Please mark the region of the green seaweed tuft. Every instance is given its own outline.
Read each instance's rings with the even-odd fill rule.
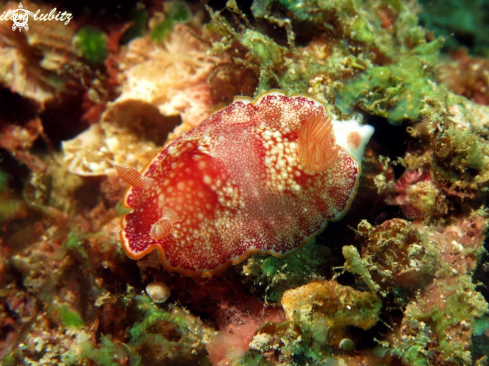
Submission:
[[[59,309],[61,320],[64,326],[68,328],[77,328],[82,329],[85,325],[84,321],[76,311],[72,310],[65,305],[61,305]]]
[[[107,56],[108,52],[107,47],[107,38],[104,32],[98,29],[91,27],[84,27],[78,31],[74,39],[75,46],[79,51],[82,57],[86,59],[90,63],[98,64],[103,62]]]
[[[151,39],[154,41],[160,41],[164,40],[169,33],[173,26],[178,23],[186,22],[190,19],[191,13],[189,8],[187,4],[181,1],[176,1],[168,3],[169,9],[168,13],[166,15],[166,19],[154,27],[151,32]]]
[[[261,255],[254,255],[240,265],[241,270],[253,284],[252,286],[259,285],[266,287],[266,297],[267,301],[276,302],[280,301],[284,291],[302,285],[315,278],[324,270],[323,258],[327,258],[331,250],[327,247],[316,243],[315,238],[312,241],[291,255],[284,258],[278,258],[273,256],[265,257]]]
[[[387,118],[391,125],[400,125],[404,119],[417,120],[426,102],[437,90],[426,71],[428,65],[423,57],[417,56],[409,56],[395,64],[379,67],[373,67],[353,79],[348,81],[336,90],[336,105],[342,113],[349,114],[357,104],[371,113]],[[438,49],[435,47],[429,47],[430,53]],[[428,59],[433,56],[429,53]]]

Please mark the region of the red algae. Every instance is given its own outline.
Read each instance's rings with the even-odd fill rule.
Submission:
[[[124,204],[133,211],[123,217],[121,234],[126,253],[133,259],[138,259],[155,249],[159,251],[160,260],[166,269],[193,276],[209,276],[241,261],[254,252],[284,256],[297,249],[323,230],[329,221],[339,220],[348,210],[356,192],[361,169],[359,162],[340,146],[334,144],[334,131],[329,127],[329,136],[321,135],[322,141],[307,141],[317,144],[333,154],[323,171],[311,170],[302,165],[297,152],[301,130],[310,118],[330,123],[323,104],[310,97],[300,95],[288,97],[276,90],[262,95],[254,101],[248,98],[239,97],[227,108],[213,114],[200,125],[172,142],[153,158],[141,175],[146,179],[152,179],[153,183],[145,188],[133,186],[126,192]],[[151,235],[152,228],[163,216],[163,210],[174,210],[178,216],[178,222],[173,223],[169,234],[163,237]],[[317,154],[317,149],[311,149],[311,154]],[[305,161],[316,159],[312,155]]]

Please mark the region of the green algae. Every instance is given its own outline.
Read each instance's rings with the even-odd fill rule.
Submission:
[[[472,325],[473,332],[472,341],[471,352],[474,358],[474,359],[478,359],[482,356],[489,357],[489,344],[487,344],[487,338],[484,333],[489,330],[489,316],[482,318],[478,318],[473,321],[471,325]]]
[[[293,353],[315,360],[322,360],[329,355],[334,355],[330,347],[339,347],[344,340],[349,337],[349,328],[356,327],[365,330],[372,328],[379,320],[379,313],[383,305],[381,299],[373,293],[368,291],[358,291],[349,286],[340,285],[334,280],[329,281],[319,281],[311,282],[298,288],[287,291],[282,298],[282,304],[287,318],[299,328],[295,332],[295,339],[301,341],[294,344],[300,348]],[[275,339],[279,338],[275,334]]]
[[[152,363],[163,362],[171,362],[175,359],[187,360],[187,362],[192,363],[194,359],[200,358],[205,350],[202,342],[206,339],[205,327],[201,321],[193,316],[187,311],[183,309],[173,305],[167,310],[160,308],[151,301],[147,295],[138,295],[130,302],[137,302],[130,307],[135,307],[138,317],[142,319],[136,322],[126,331],[131,340],[126,344],[133,352],[137,350],[147,349],[148,351],[144,354],[140,354],[135,359],[134,365],[145,365],[150,359]],[[169,335],[175,331],[177,336],[173,335]]]
[[[351,272],[351,273],[360,275],[371,291],[376,292],[380,291],[380,286],[373,281],[370,273],[367,268],[368,263],[361,258],[359,253],[357,249],[353,246],[343,246],[342,249],[343,254],[346,260],[344,267],[345,270]]]
[[[78,347],[63,356],[63,362],[69,365],[75,365],[82,358],[91,360],[101,366],[108,366],[119,365],[123,362],[129,361],[129,365],[134,366],[165,364],[192,364],[203,357],[205,352],[205,343],[209,335],[207,329],[201,321],[182,308],[172,305],[167,308],[161,308],[154,304],[147,295],[136,295],[133,289],[128,286],[128,291],[122,301],[126,310],[134,321],[126,330],[127,342],[114,341],[111,335],[101,335],[99,343],[93,344],[87,334],[82,331],[78,336]],[[199,364],[206,365],[205,361]]]
[[[296,48],[293,44],[294,34],[285,20],[278,20],[272,17],[280,24],[286,28],[288,33],[287,37],[288,47],[283,46],[269,36],[258,31],[248,28],[241,31],[236,31],[220,13],[211,11],[211,22],[205,26],[207,30],[222,37],[220,41],[212,42],[213,52],[232,54],[234,63],[252,70],[258,79],[258,85],[252,96],[256,97],[263,92],[273,88],[279,88],[289,95],[291,94],[306,93],[311,84],[318,75],[325,75],[329,73],[341,74],[346,66],[352,65],[364,69],[360,60],[364,56],[356,57],[341,53],[341,56],[352,62],[343,63],[339,66],[327,59],[325,50],[318,50],[317,54],[301,49]],[[241,50],[245,52],[245,57],[242,56]]]
[[[180,23],[186,22],[190,19],[191,15],[190,9],[187,4],[181,1],[174,1],[166,4],[169,6],[169,10],[166,15],[166,19],[157,25],[151,30],[150,34],[153,41],[160,41],[164,40],[171,30],[175,24]]]
[[[478,138],[473,134],[450,127],[440,135],[441,140],[445,136],[451,140],[451,144],[456,148],[456,155],[452,157],[452,164],[459,167],[460,171],[466,168],[471,168],[476,169],[481,172],[488,170],[489,166],[489,160],[488,156],[489,150],[489,145],[484,141]]]
[[[17,366],[16,360],[14,356],[11,355],[7,355],[2,361],[4,366]]]
[[[108,55],[107,44],[107,38],[104,32],[98,29],[91,27],[84,27],[78,31],[74,39],[75,46],[79,51],[82,57],[86,59],[89,62],[96,64],[102,63]]]
[[[252,53],[256,55],[261,65],[259,76],[259,84],[256,93],[257,95],[271,88],[271,79],[276,79],[279,77],[275,74],[274,69],[279,69],[284,61],[284,55],[287,51],[285,48],[278,45],[267,36],[253,30],[247,29],[243,35],[241,41],[242,45],[248,49]]]
[[[313,69],[290,69],[282,75],[294,75],[296,80],[287,80],[278,73],[277,80],[279,87],[287,91],[290,85],[302,85],[293,92],[304,92],[308,89],[300,81],[307,80],[306,84],[316,76],[328,74],[337,79],[341,78],[339,65],[345,65],[346,59],[353,57],[351,52],[337,52],[346,47],[355,48],[357,42],[364,43],[366,48],[382,54],[383,58],[394,61],[388,65],[374,66],[376,61],[366,50],[361,53],[353,53],[358,61],[352,61],[353,65],[359,65],[358,69],[367,71],[345,83],[337,81],[335,85],[336,105],[342,113],[349,114],[357,104],[373,114],[386,117],[392,125],[400,125],[404,119],[416,120],[430,99],[437,95],[438,90],[431,78],[430,71],[437,59],[439,50],[443,44],[443,39],[437,39],[431,42],[426,41],[426,31],[418,26],[417,9],[415,5],[399,1],[380,2],[342,1],[327,1],[317,0],[306,6],[301,1],[285,0],[263,0],[254,2],[253,11],[255,16],[264,18],[269,17],[275,6],[279,5],[288,11],[299,24],[295,25],[300,32],[302,23],[306,27],[315,27],[334,34],[333,40],[338,37],[343,39],[342,43],[333,41],[337,55],[331,57],[330,69],[314,68],[315,60],[307,60]],[[379,14],[395,14],[395,24],[389,27],[383,24]],[[297,52],[292,57],[298,65],[301,56]]]
[[[246,352],[244,360],[244,365],[249,365],[248,361],[257,366],[273,365],[273,362],[263,357],[262,353],[273,351],[276,349],[276,344],[280,344],[280,355],[283,364],[298,365],[330,365],[327,361],[333,359],[328,356],[333,354],[332,348],[327,346],[316,347],[317,345],[312,344],[313,340],[308,332],[303,332],[299,326],[292,321],[287,321],[280,323],[267,323],[260,328],[257,333],[258,337],[265,336],[264,339],[275,340],[275,345],[269,344],[264,345],[257,344],[251,345],[250,349]],[[265,349],[260,349],[263,345]],[[324,333],[324,328],[321,332]]]
[[[436,351],[441,359],[447,362],[463,365],[472,363],[471,353],[466,350],[466,343],[459,334],[456,338],[449,336],[462,325],[460,332],[477,335],[481,329],[480,324],[485,324],[489,310],[483,296],[475,290],[476,285],[471,282],[471,277],[467,275],[460,275],[450,279],[448,284],[440,282],[436,284],[443,296],[440,306],[433,304],[432,300],[420,298],[408,305],[404,314],[403,324],[409,329],[409,333],[399,339],[390,352],[402,356],[403,361],[409,366],[428,365],[428,353],[425,349],[426,344],[435,337],[437,344]],[[433,356],[433,349],[429,352]]]
[[[323,261],[330,253],[330,249],[325,246],[316,243],[315,238],[312,241],[294,253],[284,258],[280,258],[273,256],[265,257],[261,255],[253,255],[246,261],[239,265],[239,270],[246,274],[247,280],[251,282],[251,286],[265,287],[265,294],[266,301],[275,302],[280,301],[284,291],[304,284],[313,279],[321,278],[318,274],[322,272],[324,265]]]
[[[25,209],[25,205],[23,201],[18,200],[14,199],[8,199],[4,200],[0,200],[0,224],[8,221],[22,213]]]
[[[395,64],[387,66],[373,67],[351,80],[340,86],[336,91],[336,105],[343,114],[350,114],[357,104],[374,115],[385,117],[392,125],[400,125],[404,119],[416,120],[427,102],[438,90],[426,71],[428,64],[418,56],[409,56]],[[434,46],[435,54],[439,51]]]
[[[83,236],[80,234],[75,233],[74,231],[70,231],[64,243],[64,246],[68,249],[73,251],[79,254],[82,258],[87,259],[88,259],[88,255],[86,250],[83,244]],[[88,262],[87,265],[89,265]]]
[[[67,306],[62,304],[59,308],[60,315],[61,319],[61,321],[65,327],[70,328],[77,328],[82,329],[85,325],[85,324],[83,320],[77,312],[71,309]]]
[[[255,354],[251,352],[247,352],[245,355],[243,362],[243,365],[250,366],[270,366],[272,362],[266,359],[260,354]]]
[[[94,348],[90,342],[88,335],[82,331],[78,336],[78,353],[68,353],[62,356],[62,362],[68,365],[78,365],[81,359],[94,361],[99,366],[116,366],[121,364],[121,360],[125,359],[131,354],[130,351],[124,343],[113,341],[110,335],[101,334],[100,339],[101,341],[98,348]],[[134,366],[131,361],[131,366]]]
[[[218,27],[222,49],[241,48],[247,52],[243,55],[233,57],[232,62],[257,71],[259,81],[256,94],[277,86],[289,94],[306,92],[310,89],[328,98],[328,88],[336,82],[334,89],[338,109],[345,113],[359,106],[371,114],[386,117],[391,124],[399,125],[404,120],[432,119],[436,122],[445,118],[432,107],[435,102],[440,103],[440,88],[432,81],[431,70],[438,56],[440,41],[428,42],[425,32],[416,25],[415,6],[398,1],[362,3],[358,1],[314,1],[311,7],[302,6],[299,1],[281,0],[277,1],[255,1],[254,12],[262,17],[282,13],[272,11],[274,4],[279,4],[295,22],[294,31],[311,22],[315,33],[329,37],[323,56],[314,55],[311,49],[287,47],[278,39],[269,34],[263,34],[260,28],[228,32]],[[96,344],[87,337],[79,346],[81,351],[67,363],[78,364],[83,357],[90,359],[85,364],[116,365],[128,362],[132,365],[142,365],[182,349],[181,359],[191,363],[187,357],[193,340],[199,337],[205,338],[205,331],[189,331],[195,325],[189,312],[175,306],[159,307],[151,303],[146,296],[133,293],[124,299],[125,305],[123,311],[132,317],[123,342],[101,333]],[[323,275],[330,251],[327,247],[311,243],[287,258],[254,256],[241,268],[253,285],[265,287],[265,299],[277,303],[285,290],[303,284]],[[394,344],[392,354],[401,357],[407,365],[427,365],[431,355],[426,350],[426,345],[432,343],[434,330],[437,337],[442,337],[446,329],[458,325],[446,319],[460,320],[460,310],[453,302],[470,302],[471,298],[460,294],[449,301],[448,309],[430,311],[426,317],[409,313],[407,327],[415,323],[414,336],[401,346]],[[481,175],[488,171],[487,142],[469,130],[463,131],[441,125],[440,132],[431,135],[452,141],[452,149],[448,155],[439,157],[440,164],[428,167],[440,170],[440,179],[445,177],[440,165],[442,160],[451,170],[449,182],[458,183],[465,171],[477,170]],[[324,331],[325,319],[318,319],[301,335],[280,347],[281,354],[290,353],[296,365],[337,365],[337,360],[322,355],[327,340]],[[91,269],[92,265],[88,260],[91,254],[121,253],[120,248],[114,242],[93,240],[98,250],[92,250],[87,240],[97,237],[78,235],[75,231],[69,234],[64,246],[72,251],[71,255]],[[347,246],[342,249],[347,261],[345,269],[361,276],[371,291],[377,290],[366,267],[355,247]],[[395,25],[387,32],[374,15],[381,9],[380,4],[392,10],[398,18]],[[480,312],[471,313],[472,336],[484,340],[482,333],[487,328],[488,320]],[[448,354],[453,351],[458,358],[458,364],[469,364],[470,360],[462,352],[460,347],[442,339],[440,346]],[[64,326],[78,329],[76,315],[83,322],[78,313],[63,305],[68,313],[62,321]],[[245,364],[254,365],[270,364],[263,355],[250,352],[245,356]],[[156,28],[157,40],[163,40],[172,27],[167,24]],[[188,340],[184,345],[164,331],[171,328],[171,333]],[[53,259],[61,260],[67,253],[61,250]],[[103,293],[95,286],[89,291],[97,296]],[[6,357],[2,362],[15,364],[15,359]],[[119,206],[115,208],[118,215],[123,214],[123,208]],[[199,353],[205,359],[205,352],[200,344]],[[89,273],[88,278],[92,283],[96,276]],[[374,58],[374,50],[384,54]],[[144,351],[155,346],[154,353]],[[381,357],[389,350],[384,348]],[[0,173],[0,189],[3,180]]]
[[[103,366],[116,366],[122,364],[116,360],[121,360],[130,354],[128,349],[122,342],[117,344],[112,341],[110,336],[106,336],[102,334],[101,337],[101,347],[97,349],[91,349],[91,347],[87,347],[82,354],[83,356],[95,361],[98,365]]]
[[[288,48],[280,45],[277,40],[256,30],[246,29],[238,32],[218,13],[211,13],[212,21],[208,29],[225,36],[218,42],[213,43],[214,52],[227,52],[237,42],[248,51],[246,57],[234,57],[235,62],[254,70],[260,80],[254,96],[272,88],[279,88],[287,94],[310,92],[320,98],[336,99],[336,106],[345,114],[349,114],[357,104],[373,114],[388,118],[390,123],[398,125],[405,119],[416,120],[429,101],[437,96],[438,90],[431,78],[431,71],[443,42],[442,38],[426,42],[426,31],[418,25],[416,13],[418,9],[415,4],[398,1],[364,3],[356,0],[344,1],[326,1],[318,0],[306,6],[300,1],[263,0],[254,2],[252,9],[254,16],[272,21],[287,30]],[[324,44],[324,50],[333,53],[328,57],[322,56],[320,52],[293,46],[294,35],[289,20],[276,17],[274,12],[277,6],[285,9],[292,17],[294,29],[300,32],[302,23],[309,32],[311,26],[316,27],[318,32],[325,31],[333,34]],[[382,23],[380,16],[382,12],[392,13],[396,23],[389,27]],[[320,85],[326,79],[333,79],[334,95]],[[339,81],[350,75],[357,75],[359,70],[364,73],[346,82]],[[322,89],[328,94],[317,95]],[[385,66],[375,66],[382,62]]]
[[[472,327],[472,331],[474,335],[478,336],[483,334],[483,332],[489,329],[489,320],[488,316],[483,318],[476,318],[473,322]]]
[[[471,189],[482,192],[487,192],[489,185],[489,144],[486,139],[470,130],[461,130],[451,126],[436,136],[434,154],[436,158],[436,166],[439,179],[446,181],[462,190]]]
[[[385,1],[337,0],[332,1],[322,0],[314,0],[308,3],[298,0],[257,0],[253,2],[252,10],[255,17],[264,18],[272,16],[274,9],[281,8],[294,20],[296,28],[300,31],[309,32],[313,29],[331,34],[336,38],[346,39],[350,43],[363,43],[365,47],[377,50],[391,59],[425,42],[425,30],[418,25],[417,13],[419,9],[415,2],[405,2],[398,0]],[[384,12],[395,14],[395,23],[389,26],[383,23],[379,14]]]

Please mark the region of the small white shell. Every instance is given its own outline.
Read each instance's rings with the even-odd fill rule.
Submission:
[[[166,301],[170,296],[171,295],[171,291],[169,287],[164,283],[162,282],[156,281],[151,283],[146,286],[146,292],[150,298],[151,298],[154,303],[162,303]]]
[[[352,340],[348,338],[345,338],[340,341],[339,346],[342,349],[349,351],[353,350],[355,348],[355,344]]]

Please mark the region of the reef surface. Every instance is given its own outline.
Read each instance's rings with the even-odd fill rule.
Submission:
[[[22,2],[23,9],[39,14],[28,18],[29,29],[12,30],[12,13],[22,8],[15,2],[0,3],[0,363],[7,366],[22,365],[214,365],[342,366],[347,365],[489,365],[489,257],[487,253],[489,166],[489,50],[485,36],[489,5],[483,1],[447,8],[444,3],[407,0],[311,0],[257,0],[228,2],[85,2],[65,4]],[[118,176],[116,166],[124,164],[141,171],[155,156],[212,114],[229,106],[236,96],[249,101],[275,88],[288,96],[306,95],[322,104],[332,121],[353,120],[373,126],[376,130],[365,148],[357,190],[348,213],[306,244],[284,257],[256,253],[210,277],[190,277],[164,269],[154,251],[135,261],[125,254],[120,236],[122,218],[130,212],[122,203],[129,184]],[[262,228],[272,224],[263,216],[253,227]],[[231,195],[226,183],[221,191],[216,183],[215,191]]]

